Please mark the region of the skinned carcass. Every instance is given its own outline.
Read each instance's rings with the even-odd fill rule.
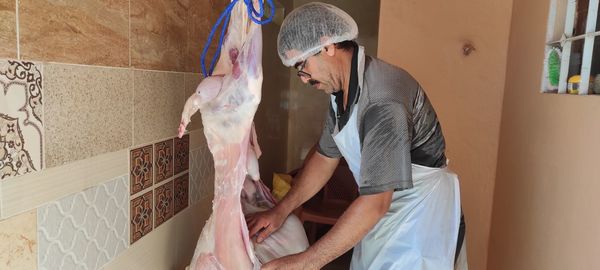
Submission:
[[[261,98],[262,74],[262,39],[261,26],[250,21],[244,2],[240,1],[233,8],[225,39],[221,49],[221,54],[213,75],[206,78],[200,83],[196,91],[187,101],[185,105],[179,130],[179,136],[183,135],[192,115],[200,109],[207,143],[214,160],[215,176],[213,211],[201,233],[189,269],[205,270],[211,269],[235,270],[260,269],[261,264],[276,258],[304,251],[309,245],[301,223],[295,216],[290,215],[280,229],[260,244],[254,244],[250,238],[244,215],[266,210],[273,207],[275,203],[268,190],[259,179],[258,160],[260,152],[253,125],[253,118]]]

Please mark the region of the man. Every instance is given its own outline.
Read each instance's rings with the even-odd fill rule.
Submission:
[[[364,50],[353,41],[358,35],[357,25],[349,15],[334,6],[321,3],[309,3],[291,12],[282,24],[278,39],[278,53],[284,65],[295,67],[301,80],[330,95],[331,103],[316,153],[311,156],[290,191],[272,210],[247,217],[250,233],[259,243],[278,229],[289,214],[319,191],[331,176],[341,157],[346,159],[359,187],[360,196],[350,205],[330,231],[304,252],[275,260],[264,265],[262,269],[319,269],[354,246],[351,269],[429,269],[434,270],[453,269],[458,247],[463,243],[459,233],[461,216],[458,178],[446,168],[445,143],[435,111],[419,84],[407,72],[375,58],[364,55]]]

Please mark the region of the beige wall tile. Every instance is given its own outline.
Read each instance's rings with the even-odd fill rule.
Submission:
[[[62,166],[46,169],[39,173],[33,173],[5,180],[0,182],[0,188],[2,193],[0,205],[2,207],[0,219],[10,217],[40,206],[44,204],[91,187],[98,185],[106,181],[128,173],[128,164],[127,160],[129,151],[125,150],[114,152],[96,156],[92,158],[70,163]]]
[[[13,58],[17,59],[16,24],[16,5],[14,0],[0,0],[0,57]]]
[[[46,93],[45,97],[46,155],[46,163],[47,167],[57,166],[68,162],[88,158],[99,154],[116,151],[131,146],[132,130],[132,109],[133,103],[132,71],[120,68],[102,68],[56,64],[48,64],[44,69]]]
[[[138,145],[170,137],[176,136],[180,120],[180,116],[184,103],[184,73],[178,73],[160,72],[135,70],[134,75],[134,145]]]
[[[208,38],[210,31],[220,15],[230,2],[229,0],[214,0],[212,1],[193,1],[193,4],[189,6],[186,24],[187,28],[187,39],[185,61],[185,70],[187,71],[201,73],[200,57]],[[210,46],[209,51],[206,57],[207,70],[218,45],[218,36],[216,33]]]
[[[36,214],[35,210],[1,221],[0,222],[0,269],[29,269],[33,270],[37,269],[37,247],[36,222]]]
[[[173,71],[184,71],[184,57],[186,45],[186,31],[187,1],[151,0],[131,0],[131,65],[136,68]],[[196,2],[205,2],[203,1],[193,1]]]
[[[201,72],[200,63],[200,56],[211,28],[229,2],[228,0],[204,1],[179,1],[157,0],[131,0],[131,63],[135,68],[175,71],[186,71]],[[211,59],[216,49],[217,44],[216,39],[211,46],[207,59]]]
[[[129,1],[125,0],[89,0],[67,1],[31,0],[19,0],[19,9],[20,50],[22,59],[38,59],[48,61],[111,66],[129,66],[129,48],[128,35],[129,23],[128,19]]]

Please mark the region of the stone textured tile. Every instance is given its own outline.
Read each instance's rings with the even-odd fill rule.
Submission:
[[[19,0],[19,17],[20,47],[21,57],[25,59],[39,59],[47,61],[109,66],[117,66],[124,67],[129,65],[129,22],[128,18],[129,12],[129,0],[89,0],[67,1],[33,0]]]
[[[132,244],[146,235],[152,231],[153,227],[153,194],[151,189],[150,191],[138,197],[131,200],[130,213],[130,243]]]
[[[175,145],[174,160],[174,169],[176,175],[184,171],[189,169],[189,147],[190,143],[189,138],[189,134],[185,134],[181,139],[176,137],[174,140]]]
[[[131,146],[132,130],[131,124],[133,100],[132,71],[120,68],[104,68],[57,64],[46,64],[44,68],[45,84],[45,97],[46,155],[46,167],[52,167],[102,154],[124,149]]]
[[[43,155],[44,127],[43,104],[42,100],[43,94],[45,100],[45,91],[42,91],[42,81],[41,66],[31,62],[0,60],[0,180],[41,170],[43,166]]]
[[[200,72],[200,56],[209,34],[211,28],[229,2],[228,0],[196,1],[149,0],[131,0],[131,65],[137,68],[173,71],[189,71]],[[211,59],[216,49],[217,40],[211,44],[207,59]]]
[[[0,0],[0,57],[9,58],[17,58],[16,26],[16,5],[14,0]]]
[[[99,185],[71,195],[38,208],[37,212],[38,222],[38,235],[39,247],[38,261],[40,270],[65,269],[98,269],[111,260],[115,258],[128,247],[129,197],[127,176],[124,175]]]
[[[174,212],[173,181],[170,181],[165,184],[154,189],[154,195],[154,226],[155,228],[159,226],[168,220],[172,217]]]
[[[135,70],[134,75],[134,143],[136,145],[176,136],[184,103],[183,90],[184,92],[184,77],[183,73],[175,73]]]
[[[190,152],[190,170],[189,174],[190,188],[189,194],[190,198],[190,204],[194,204],[199,202],[206,197],[212,196],[214,184],[214,165],[211,153],[209,151],[207,146],[204,145],[195,149]]]
[[[173,138],[168,140],[164,141],[154,144],[154,165],[154,182],[155,184],[167,179],[173,176]]]
[[[131,196],[143,190],[152,186],[153,180],[153,150],[152,145],[148,145],[143,147],[137,148],[130,151],[130,184]]]
[[[213,0],[211,1],[196,1],[189,7],[187,15],[187,42],[185,63],[186,65],[186,71],[200,73],[202,73],[200,61],[200,57],[208,38],[211,29],[216,22],[221,13],[227,6],[231,2],[228,0]],[[208,53],[206,57],[206,65],[208,70],[208,68],[218,45],[218,35],[214,36],[213,41],[210,45]]]
[[[199,73],[185,73],[185,91],[184,96],[186,101],[191,95],[195,94],[197,86],[202,80],[202,75]],[[186,128],[189,131],[200,129],[203,127],[202,122],[201,115],[199,111],[191,117],[191,121]]]
[[[176,214],[188,207],[189,201],[189,174],[185,174],[176,178],[174,181],[174,214]]]
[[[155,0],[131,0],[131,63],[133,67],[143,69],[163,70],[172,71],[184,71],[184,56],[186,45],[186,18],[189,1]],[[194,4],[206,1],[194,1]]]
[[[36,214],[34,210],[26,213],[15,216],[0,222],[0,269],[37,269],[37,263],[36,256],[38,248],[36,229]]]

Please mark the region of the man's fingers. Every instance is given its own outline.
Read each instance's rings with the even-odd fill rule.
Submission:
[[[268,226],[267,224],[264,224],[260,222],[254,221],[252,226],[250,226],[249,234],[251,237],[258,233],[260,231],[264,228]]]
[[[250,219],[249,221],[248,219],[246,220],[247,226],[249,229],[249,234],[252,227],[253,228],[256,222],[254,219]],[[252,236],[251,234],[250,236]]]
[[[273,229],[271,225],[264,227],[264,230],[260,231],[257,237],[256,241],[259,243],[263,242],[268,236],[272,233]]]
[[[261,270],[270,270],[274,269],[274,267],[272,263],[268,263],[263,265],[262,264]]]

